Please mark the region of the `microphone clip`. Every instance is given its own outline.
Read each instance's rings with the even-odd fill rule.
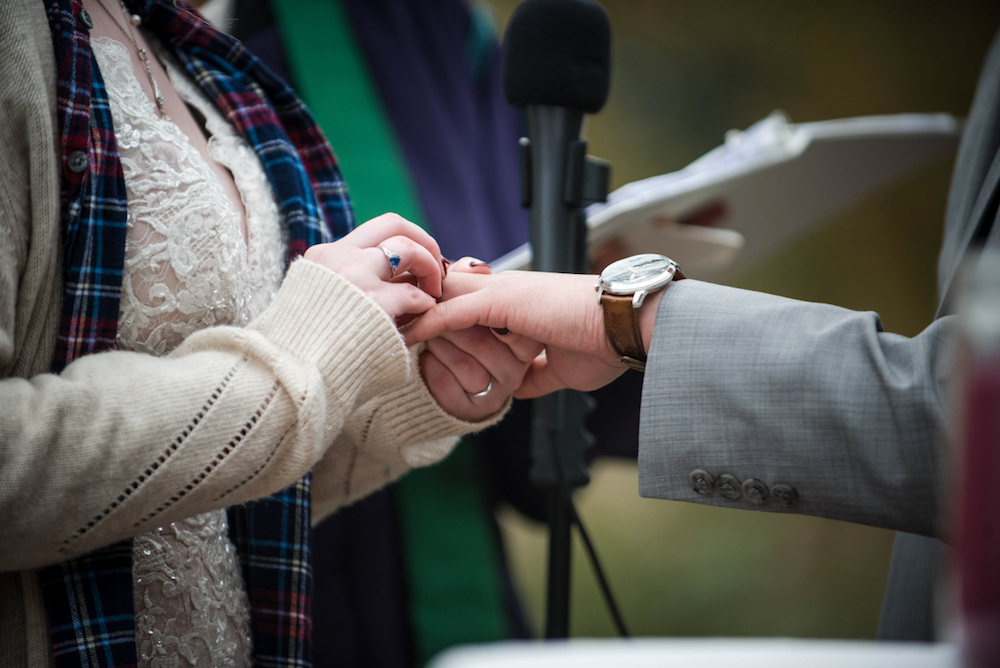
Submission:
[[[566,175],[563,187],[563,200],[568,207],[581,208],[597,202],[606,202],[609,189],[611,166],[608,161],[587,154],[587,140],[577,139],[568,144],[566,150]],[[519,141],[520,184],[521,206],[530,209],[532,202],[532,171],[531,142],[528,137],[522,137]]]

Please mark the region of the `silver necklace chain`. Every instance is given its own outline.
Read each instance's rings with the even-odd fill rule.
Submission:
[[[125,15],[129,17],[128,27],[123,26],[107,7],[102,0],[96,0],[103,10],[115,24],[131,44],[136,51],[145,68],[149,82],[153,91],[156,105],[161,118],[167,118],[164,108],[164,101],[156,80],[153,75],[146,49],[139,45],[133,26],[141,25],[141,18],[136,14],[130,14],[124,0],[118,0],[121,8]]]

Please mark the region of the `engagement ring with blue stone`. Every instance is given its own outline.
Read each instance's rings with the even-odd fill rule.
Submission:
[[[389,264],[392,278],[396,275],[397,269],[401,260],[401,256],[393,252],[384,247],[379,246],[387,258]]]

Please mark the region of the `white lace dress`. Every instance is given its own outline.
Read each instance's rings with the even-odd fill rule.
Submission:
[[[247,213],[247,243],[243,240],[238,215],[214,174],[184,133],[172,121],[161,119],[136,79],[128,51],[119,41],[104,37],[91,41],[107,89],[123,166],[128,198],[127,246],[118,331],[118,348],[165,356],[194,331],[214,325],[244,325],[264,309],[281,284],[286,248],[279,212],[269,182],[253,150],[246,144],[171,60],[163,55],[172,82],[184,100],[205,117],[210,155],[232,173]],[[250,665],[249,611],[245,589],[228,531],[225,511],[219,510],[160,527],[134,539],[134,595],[139,666],[158,667]]]

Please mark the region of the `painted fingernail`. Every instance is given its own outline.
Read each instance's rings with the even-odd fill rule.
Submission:
[[[489,263],[476,259],[471,259],[469,263],[469,267],[484,266],[490,268]]]
[[[447,276],[448,269],[451,263],[451,261],[446,258],[442,256],[441,261],[442,261],[443,271],[443,276]]]
[[[499,328],[491,327],[492,331],[498,335],[501,336],[505,336],[509,334],[509,329],[507,328]]]

